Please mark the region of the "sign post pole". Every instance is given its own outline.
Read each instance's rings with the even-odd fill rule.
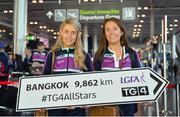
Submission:
[[[167,36],[167,15],[165,15],[162,20],[162,37],[163,51],[163,76],[166,80],[167,78],[167,71],[166,73],[167,66],[166,61],[167,63],[166,56],[166,50]],[[164,114],[166,117],[168,113],[167,110],[167,91],[165,88],[164,95]]]
[[[180,96],[179,98],[180,94],[179,92],[180,92],[179,88],[180,88],[179,86],[180,84],[176,84],[176,92],[177,98],[176,96],[177,100],[177,116],[180,116]]]

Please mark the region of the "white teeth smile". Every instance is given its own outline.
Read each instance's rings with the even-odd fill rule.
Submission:
[[[68,39],[65,41],[71,42],[73,41]]]

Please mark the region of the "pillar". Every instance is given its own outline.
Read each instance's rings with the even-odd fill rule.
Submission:
[[[13,22],[14,26],[14,53],[16,53],[22,55],[23,59],[25,55],[24,54],[24,50],[26,46],[26,41],[27,25],[27,10],[28,0],[14,0],[14,18]]]
[[[82,29],[83,39],[83,44],[85,52],[88,52],[88,31],[86,23],[84,26],[83,24],[83,31]]]
[[[94,55],[97,50],[98,46],[98,41],[96,33],[93,38],[93,53]]]

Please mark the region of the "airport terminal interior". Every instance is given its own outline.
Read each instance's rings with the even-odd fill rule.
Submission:
[[[85,107],[87,117],[89,113],[88,108],[95,106],[116,105],[130,103],[136,103],[137,109],[133,116],[180,116],[180,69],[180,0],[0,0],[0,75],[0,116],[48,116],[48,110],[61,108],[66,108],[75,106]],[[52,106],[56,104],[50,102],[46,106],[41,106],[42,102],[39,103],[28,98],[28,100],[24,100],[19,96],[26,96],[25,93],[20,95],[23,91],[23,89],[20,92],[20,84],[22,89],[23,87],[23,78],[29,77],[27,79],[40,76],[43,77],[44,66],[35,66],[35,68],[33,63],[26,72],[25,68],[28,66],[23,64],[27,55],[26,48],[33,54],[40,49],[37,47],[43,45],[45,53],[43,54],[48,54],[51,50],[53,46],[60,37],[60,24],[70,18],[72,18],[80,22],[81,26],[80,35],[84,51],[89,54],[89,55],[93,64],[95,54],[101,44],[100,41],[103,37],[103,23],[105,19],[111,18],[115,18],[121,21],[121,23],[125,29],[129,47],[136,51],[140,60],[141,67],[140,70],[147,70],[156,76],[151,79],[157,79],[159,80],[151,81],[160,86],[155,89],[151,89],[155,86],[151,82],[138,85],[149,88],[147,99],[138,93],[127,98],[123,97],[122,98],[111,103],[111,100],[106,102],[97,103],[98,99],[93,102],[92,100],[88,102],[88,99],[84,102],[79,101],[79,106],[77,101],[74,105],[69,102],[65,104]],[[7,55],[8,65],[8,71],[4,73],[3,62],[1,53],[5,53]],[[133,85],[133,79],[131,79],[132,84],[124,80],[123,84],[127,82],[127,86],[138,87],[134,80],[134,86]],[[83,92],[94,90],[96,90],[96,88],[89,89],[83,88]],[[106,92],[102,87],[102,92],[110,97],[111,93]],[[32,107],[22,101],[33,103]],[[79,86],[80,81],[76,81],[75,86]],[[157,89],[158,95],[152,93]],[[69,86],[70,85],[64,84],[64,87]],[[137,79],[137,82],[141,82],[141,80]],[[92,84],[88,84],[89,88]],[[124,74],[127,72],[125,69]],[[19,83],[21,78],[21,83]]]

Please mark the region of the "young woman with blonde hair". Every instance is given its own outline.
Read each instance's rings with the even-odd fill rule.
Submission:
[[[93,70],[92,69],[92,66],[91,59],[89,55],[83,51],[83,47],[82,47],[80,31],[81,31],[81,26],[79,22],[74,19],[70,18],[72,19],[68,19],[63,22],[62,23],[60,27],[60,33],[57,41],[48,54],[43,72],[43,74],[54,74],[71,73],[75,72],[76,73],[84,72]],[[51,110],[48,112],[50,116],[85,116],[86,114],[85,109],[83,108],[75,108],[73,109],[61,109]]]

